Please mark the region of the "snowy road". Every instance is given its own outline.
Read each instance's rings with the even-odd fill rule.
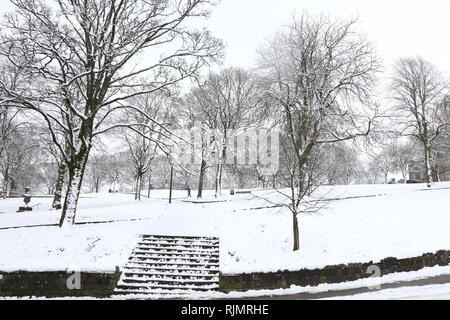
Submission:
[[[450,299],[450,275],[442,275],[423,279],[383,284],[379,290],[375,290],[364,287],[360,288],[313,293],[303,293],[288,295],[268,295],[257,297],[249,297],[249,299],[268,300],[314,300],[319,299],[342,300],[402,300],[415,299],[419,300]]]
[[[422,286],[410,286],[393,289],[387,289],[374,292],[370,293],[347,296],[338,297],[330,298],[330,300],[401,300],[450,300],[450,284],[445,284]]]

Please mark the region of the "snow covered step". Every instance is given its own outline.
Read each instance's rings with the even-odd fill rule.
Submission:
[[[198,241],[211,242],[216,242],[220,241],[216,238],[200,237],[175,237],[165,236],[167,237],[151,236],[143,235],[142,238],[144,240],[148,240],[167,241],[175,241],[194,242]]]
[[[170,248],[173,250],[185,250],[183,251],[191,250],[195,250],[200,249],[205,250],[209,250],[213,251],[218,249],[218,245],[202,244],[171,244],[162,243],[154,242],[142,242],[137,245],[141,246],[143,245],[149,247],[165,249]]]
[[[177,290],[175,289],[186,290],[207,291],[216,289],[220,288],[218,284],[201,285],[192,285],[180,284],[176,285],[172,284],[160,284],[156,282],[150,282],[146,284],[128,283],[124,284],[119,282],[117,289],[134,290],[143,290],[160,289]]]
[[[215,290],[219,288],[219,239],[208,237],[192,237],[164,236],[142,235],[127,264],[123,269],[122,275],[114,292],[115,295],[141,295],[150,296],[155,295],[172,296],[181,294],[186,295],[194,293]]]
[[[220,243],[217,241],[213,241],[195,240],[190,240],[186,241],[182,240],[167,240],[147,239],[142,239],[142,242],[147,243],[156,243],[170,245],[179,245],[194,246],[199,245],[212,246],[216,246]]]
[[[192,251],[188,252],[166,251],[149,250],[135,249],[133,253],[137,255],[155,255],[163,257],[171,257],[184,256],[189,255],[190,257],[207,258],[218,258],[219,256],[219,252],[198,252]]]
[[[135,271],[131,272],[124,272],[125,277],[129,278],[134,277],[168,277],[168,276],[179,279],[192,279],[190,280],[199,279],[209,280],[214,279],[219,280],[219,274],[196,273],[192,272],[158,272]]]
[[[216,268],[212,268],[192,267],[182,267],[178,266],[166,267],[156,266],[158,267],[149,267],[141,264],[137,264],[133,265],[134,264],[128,264],[124,269],[124,271],[134,272],[133,271],[139,272],[139,270],[147,272],[160,271],[169,273],[175,271],[197,272],[218,274],[220,269]]]
[[[173,263],[186,263],[184,262],[192,263],[190,262],[199,263],[218,263],[219,259],[217,258],[201,258],[186,256],[168,257],[148,255],[141,255],[133,254],[131,258],[129,259],[135,261],[135,260],[151,262],[152,261],[163,262],[168,264]]]
[[[210,284],[216,284],[218,281],[218,279],[207,280],[199,278],[195,278],[189,279],[184,278],[184,279],[176,277],[152,276],[146,277],[130,276],[128,277],[126,276],[121,279],[120,284],[143,284],[143,283],[147,284],[151,283],[152,284],[191,284],[197,285]]]
[[[141,237],[142,241],[147,242],[158,242],[168,244],[175,244],[179,243],[188,244],[217,244],[220,242],[216,239],[217,240],[210,240],[198,238],[199,239],[190,238],[192,239],[176,238],[165,238],[145,237]]]
[[[218,238],[212,237],[205,237],[185,236],[164,236],[146,235],[142,235],[142,239],[147,239],[166,240],[174,240],[193,241],[198,241],[196,240],[205,241],[209,241],[218,242],[219,240]]]
[[[130,258],[129,263],[134,264],[140,264],[147,267],[147,268],[156,267],[169,267],[173,266],[186,267],[214,267],[218,268],[219,267],[219,263],[210,263],[204,262],[206,263],[185,262],[170,262],[170,263],[154,261],[144,261],[136,259],[131,259]]]
[[[169,247],[161,247],[153,245],[143,244],[139,243],[136,249],[143,250],[163,251],[170,252],[177,252],[189,254],[192,253],[217,253],[219,252],[218,247],[216,248],[203,249],[195,248],[191,248]]]

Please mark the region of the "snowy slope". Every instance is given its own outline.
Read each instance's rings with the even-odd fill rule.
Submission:
[[[220,236],[221,272],[229,274],[236,273],[287,270],[314,268],[343,263],[377,261],[390,256],[404,258],[450,248],[450,183],[439,183],[430,191],[424,191],[425,185],[389,185],[322,187],[313,196],[317,199],[334,199],[320,204],[325,206],[317,213],[306,213],[300,216],[301,240],[301,251],[291,252],[291,228],[292,218],[288,210],[282,207],[273,207],[273,203],[283,199],[279,193],[267,190],[254,191],[254,195],[246,194],[233,196],[225,195],[217,199],[210,195],[197,204],[183,200],[185,192],[178,191],[173,205],[167,204],[167,191],[155,191],[152,196],[156,198],[135,203],[132,195],[87,195],[81,199],[77,220],[82,223],[116,221],[108,223],[85,224],[62,230],[54,226],[24,228],[33,225],[58,223],[59,213],[44,210],[49,206],[51,199],[33,199],[42,203],[38,212],[15,214],[21,199],[0,200],[0,270],[64,270],[68,268],[86,270],[110,271],[124,264],[136,243],[138,234],[213,236]]]

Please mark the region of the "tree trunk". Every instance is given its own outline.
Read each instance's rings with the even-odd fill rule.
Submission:
[[[140,201],[141,199],[142,181],[142,175],[140,174],[138,174],[136,180],[135,201],[136,200]]]
[[[223,166],[225,161],[226,153],[226,148],[222,148],[222,152],[217,169],[216,176],[215,196],[223,194],[222,193],[222,182]]]
[[[430,146],[426,145],[424,148],[425,154],[425,176],[427,185],[430,189],[433,181],[431,165],[431,150]]]
[[[222,193],[222,183],[223,173],[223,169],[226,159],[226,150],[225,146],[222,150],[222,155],[219,168],[218,186],[218,192],[220,196]],[[225,141],[227,141],[226,138],[225,136]]]
[[[98,176],[95,181],[95,193],[99,193],[100,178]]]
[[[64,183],[64,179],[67,169],[67,165],[63,162],[60,163],[58,170],[58,174],[55,186],[54,197],[53,201],[52,208],[56,208],[61,209],[62,190],[63,188]]]
[[[9,196],[10,189],[9,168],[6,168],[4,175],[4,184],[3,188],[4,194],[4,198],[8,198]]]
[[[217,191],[220,196],[222,193],[222,183],[223,167],[223,163],[220,163],[219,167],[218,184],[218,189]]]
[[[297,216],[297,214],[293,213],[293,251],[298,251],[300,248],[300,243],[299,228]]]
[[[170,184],[169,199],[169,204],[173,203],[172,202],[172,196],[173,180],[173,167],[171,167],[170,176]]]
[[[8,175],[8,180],[6,180],[6,196],[8,199],[11,195],[11,191],[15,191],[13,189],[13,181]]]
[[[203,187],[204,181],[204,176],[207,164],[205,160],[203,158],[202,161],[199,174],[199,178],[198,191],[197,198],[202,198]]]
[[[69,179],[66,196],[60,221],[60,227],[72,225],[75,223],[76,212],[79,196],[81,189],[83,179],[87,161],[89,154],[90,148],[83,148],[75,157],[74,161],[68,165]]]
[[[219,184],[219,178],[220,164],[217,165],[215,180],[215,196],[217,199],[218,194]]]
[[[149,175],[148,186],[148,199],[150,199],[151,191],[151,186],[152,176],[150,171]]]

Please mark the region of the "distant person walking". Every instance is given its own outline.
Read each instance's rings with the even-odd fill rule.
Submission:
[[[187,198],[191,198],[191,189],[189,185],[186,186],[187,194]]]

